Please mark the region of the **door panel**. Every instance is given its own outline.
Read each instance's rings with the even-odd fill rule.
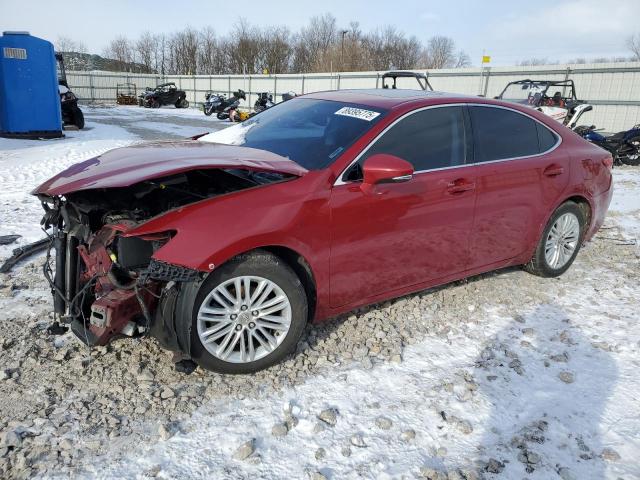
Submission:
[[[476,167],[466,166],[417,174],[407,183],[376,185],[371,193],[364,194],[357,182],[334,187],[330,200],[332,237],[331,258],[331,305],[335,307],[356,303],[366,303],[365,299],[380,294],[463,271],[467,268],[469,256],[469,240],[473,223],[473,214],[475,199]]]
[[[559,140],[556,134],[529,116],[502,106],[498,107],[485,104],[470,106],[469,111],[473,132],[474,160],[477,164],[477,197],[471,251],[470,268],[477,268],[505,262],[530,250],[536,241],[542,223],[568,183],[570,162],[567,156],[559,149],[554,149]]]
[[[569,177],[569,159],[562,153],[553,152],[543,156],[481,164],[477,165],[477,195],[474,231],[471,247],[471,268],[479,267],[513,258],[530,249],[532,242],[536,241],[540,226],[568,183]]]

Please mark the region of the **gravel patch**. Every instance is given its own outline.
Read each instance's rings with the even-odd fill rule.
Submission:
[[[564,295],[595,270],[606,268],[612,274],[601,288],[620,302],[633,302],[623,294],[624,285],[639,284],[638,251],[634,246],[612,246],[607,230],[580,253],[576,265],[559,279],[541,279],[512,268],[361,309],[320,325],[310,325],[296,353],[281,364],[252,376],[227,376],[197,370],[189,376],[175,371],[170,354],[160,349],[153,339],[122,339],[106,347],[87,349],[69,334],[57,338],[46,333],[51,317],[51,296],[41,276],[41,258],[28,263],[9,275],[0,275],[0,478],[28,478],[35,476],[82,474],[98,452],[127,457],[135,444],[163,440],[189,433],[188,419],[197,410],[214,402],[259,398],[304,384],[307,380],[335,371],[364,371],[384,365],[404,366],[405,349],[431,337],[446,339],[458,335],[476,336],[480,354],[464,371],[444,372],[436,395],[425,399],[425,409],[440,417],[439,431],[452,436],[475,436],[478,421],[459,408],[450,414],[448,405],[440,406],[443,397],[459,407],[477,401],[479,385],[493,389],[527,375],[534,364],[564,388],[572,388],[582,378],[574,373],[571,349],[578,345],[572,325],[549,339],[540,339],[535,327],[521,325],[523,308],[547,304]],[[475,463],[445,468],[415,464],[414,474],[427,478],[480,478],[481,473],[499,474],[506,466],[495,445],[513,457],[507,468],[523,468],[522,473],[550,467],[561,479],[577,478],[571,466],[546,465],[545,450],[537,450],[547,435],[547,425],[526,426],[513,443],[493,433],[484,439],[490,449],[469,452]],[[323,478],[322,462],[353,457],[354,461],[378,442],[398,442],[426,447],[428,443],[413,425],[395,423],[374,399],[362,408],[372,412],[370,425],[376,433],[374,437],[353,431],[331,447],[311,448],[308,456],[318,463],[309,473],[311,478]],[[483,313],[494,309],[513,314],[519,341],[513,345],[482,335]],[[344,413],[327,404],[303,425],[320,438],[342,425]],[[287,404],[281,417],[270,419],[270,434],[282,442],[297,429],[300,407]],[[259,466],[262,461],[256,432],[245,432],[248,439],[228,455],[237,461]],[[623,456],[611,448],[593,452],[584,442],[575,444],[583,461],[617,464]],[[613,355],[632,348],[613,338],[590,338],[588,346],[601,355]],[[433,447],[433,457],[446,464],[451,447]],[[615,322],[615,312],[603,312],[603,320]],[[545,419],[555,428],[559,428],[561,419]],[[361,472],[369,472],[365,461]]]

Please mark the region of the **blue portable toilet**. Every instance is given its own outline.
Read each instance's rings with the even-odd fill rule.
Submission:
[[[0,136],[16,138],[53,138],[63,136],[60,99],[55,58],[53,45],[48,41],[32,36],[27,32],[4,32],[0,39]]]

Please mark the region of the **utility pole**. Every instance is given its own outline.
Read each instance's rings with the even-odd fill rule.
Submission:
[[[342,30],[341,33],[342,37],[341,42],[341,55],[340,70],[344,72],[344,44],[345,36],[348,32],[348,30]]]

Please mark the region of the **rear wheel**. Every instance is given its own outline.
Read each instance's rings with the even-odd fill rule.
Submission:
[[[583,210],[574,202],[566,202],[555,211],[546,226],[532,259],[525,266],[525,270],[533,274],[544,277],[556,277],[565,272],[572,264],[579,251],[584,235],[586,220]]]
[[[636,166],[640,165],[640,136],[632,137],[628,142],[629,146],[627,151],[624,152],[619,158],[622,163],[628,165]]]
[[[161,105],[159,100],[157,99],[152,99],[150,102],[150,107],[153,108],[160,108]]]
[[[268,367],[280,361],[295,348],[305,327],[307,316],[307,300],[303,286],[293,270],[278,257],[264,251],[258,251],[240,256],[215,270],[202,285],[195,299],[191,329],[191,357],[203,368],[222,373],[252,373]]]

